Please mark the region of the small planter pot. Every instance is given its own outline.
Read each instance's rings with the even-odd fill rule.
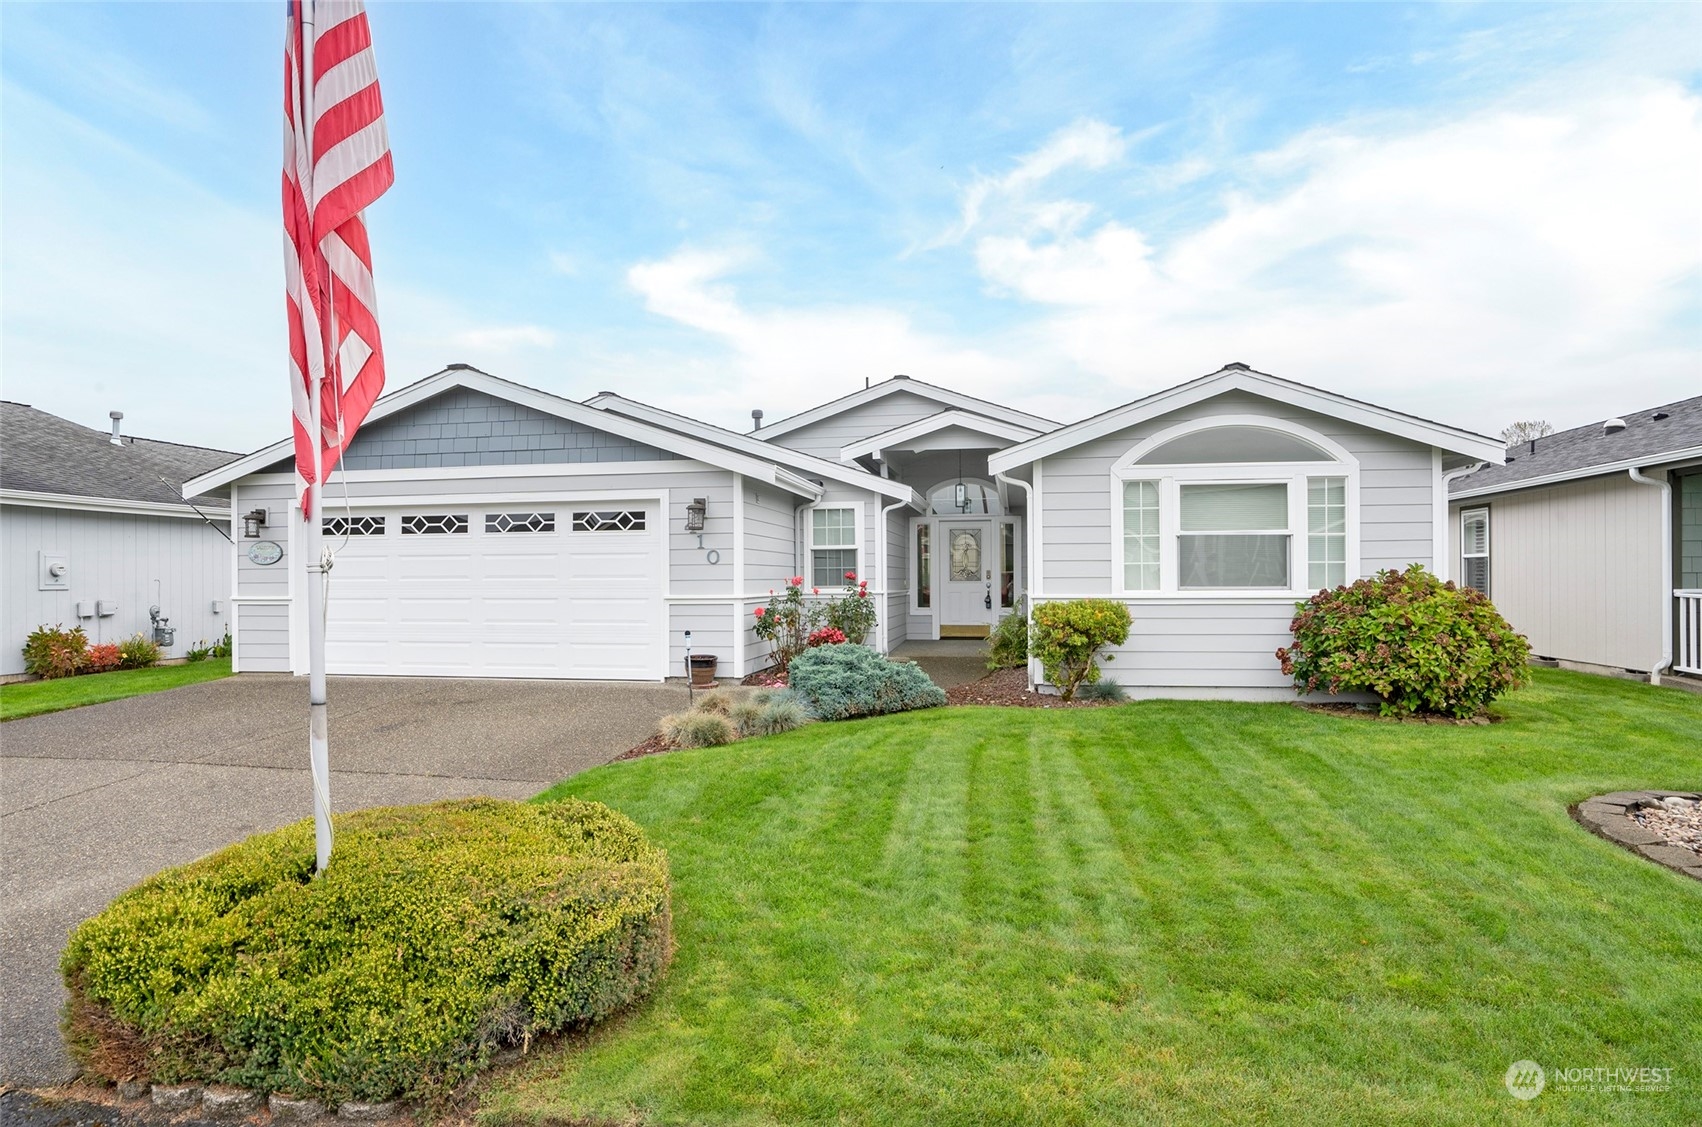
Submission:
[[[691,655],[688,660],[691,685],[695,688],[715,688],[718,659],[715,655]]]

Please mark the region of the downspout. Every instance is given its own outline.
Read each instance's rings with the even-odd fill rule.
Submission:
[[[1671,667],[1673,653],[1672,636],[1672,607],[1671,603],[1673,586],[1672,567],[1672,496],[1670,479],[1656,480],[1644,476],[1637,467],[1631,467],[1628,471],[1630,479],[1639,484],[1658,488],[1661,492],[1661,560],[1660,625],[1662,641],[1662,651],[1659,661],[1650,669],[1649,680],[1650,685],[1660,685],[1661,670]]]
[[[877,562],[879,570],[879,583],[881,652],[891,654],[890,632],[890,617],[889,564],[886,540],[889,515],[897,509],[909,506],[910,501],[906,499],[897,501],[879,510],[879,526],[877,530]]]
[[[1487,467],[1489,462],[1477,462],[1445,472],[1441,476],[1440,497],[1437,507],[1442,523],[1441,534],[1438,538],[1446,556],[1446,565],[1441,559],[1435,560],[1435,574],[1444,581],[1454,580],[1452,573],[1455,556],[1452,549],[1453,537],[1452,520],[1450,516],[1450,486],[1452,481],[1476,472]]]
[[[1021,488],[1025,495],[1025,543],[1027,555],[1024,564],[1025,594],[1025,620],[1031,624],[1034,602],[1032,577],[1036,574],[1037,558],[1034,540],[1035,518],[1033,491],[1031,484],[998,472],[994,479],[1006,487],[1016,486]],[[1036,687],[1033,672],[1033,661],[1026,663],[1029,691],[1034,692]]]

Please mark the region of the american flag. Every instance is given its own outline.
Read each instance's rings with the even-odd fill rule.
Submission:
[[[285,65],[283,196],[287,298],[296,462],[305,517],[315,510],[312,388],[321,388],[319,433],[322,477],[328,477],[383,387],[384,367],[363,209],[389,189],[394,177],[367,17],[361,0],[289,0]]]

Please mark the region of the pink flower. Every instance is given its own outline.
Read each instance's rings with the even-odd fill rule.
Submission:
[[[789,579],[789,585],[795,587],[802,587],[804,580],[802,576],[796,576]]]
[[[820,588],[812,588],[812,595],[820,595]]]
[[[755,616],[759,618],[763,617],[767,609],[763,607],[757,607],[754,611]]]
[[[858,598],[867,598],[869,593],[864,589],[860,589],[858,592]]]
[[[855,581],[857,577],[855,571],[848,571],[844,574],[844,578],[849,581]]]

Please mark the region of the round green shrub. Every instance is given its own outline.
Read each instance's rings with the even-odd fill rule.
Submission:
[[[1374,578],[1323,591],[1300,604],[1291,624],[1294,643],[1277,651],[1284,673],[1292,675],[1298,692],[1371,692],[1380,698],[1384,715],[1403,715],[1421,712],[1457,717],[1473,716],[1501,694],[1526,682],[1530,649],[1526,638],[1514,630],[1482,593],[1443,582],[1416,563],[1405,571],[1381,570]]]
[[[723,712],[694,710],[664,717],[659,723],[658,732],[669,746],[677,749],[711,747],[731,743],[739,737],[732,721]]]
[[[65,1025],[68,1042],[85,1071],[110,1080],[219,1083],[340,1102],[440,1096],[486,1065],[494,1049],[601,1019],[647,993],[664,972],[672,949],[668,861],[631,820],[598,803],[571,799],[542,806],[481,798],[339,815],[333,859],[325,874],[315,877],[312,820],[254,837],[189,865],[163,871],[122,895],[73,932],[60,964],[70,994]]]
[[[915,662],[892,662],[872,648],[850,643],[811,648],[794,658],[789,669],[789,687],[806,701],[817,716],[825,720],[837,720],[945,705],[946,695]]]
[[[1034,607],[1031,619],[1030,651],[1041,663],[1048,680],[1059,689],[1061,700],[1071,701],[1080,685],[1097,681],[1101,674],[1095,657],[1102,648],[1124,644],[1132,622],[1128,607],[1117,599],[1089,598],[1076,600],[1039,603]]]

